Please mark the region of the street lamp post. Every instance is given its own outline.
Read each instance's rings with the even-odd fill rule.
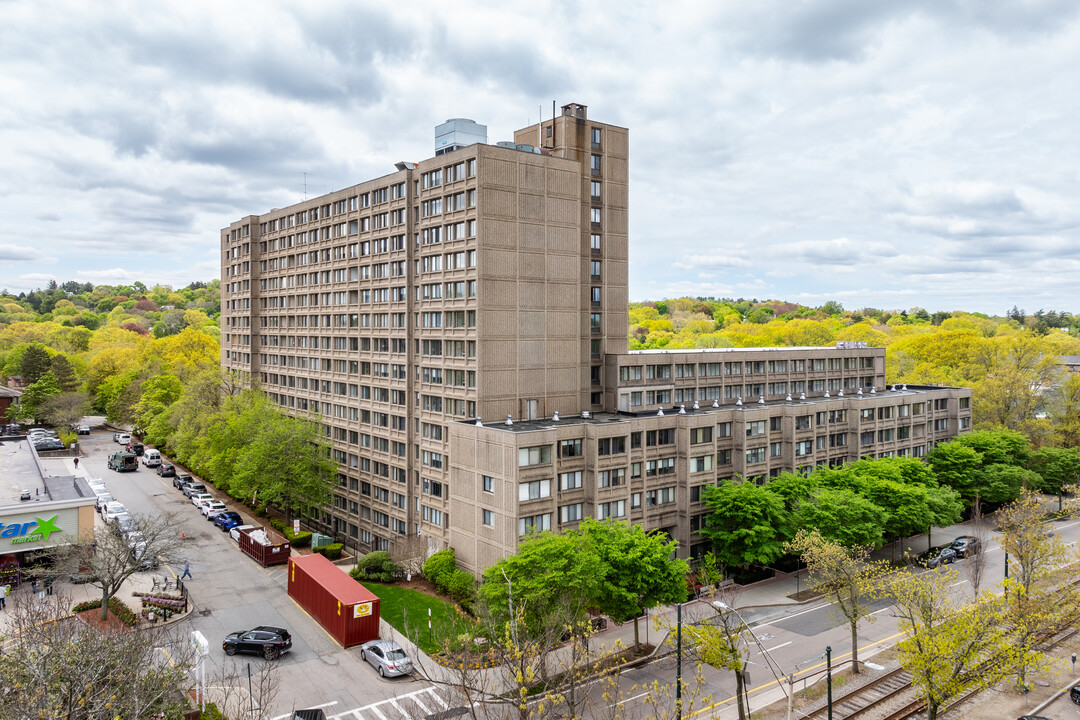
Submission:
[[[832,691],[831,666],[831,646],[827,646],[826,649],[827,675],[827,714],[828,720],[833,720]]]
[[[769,651],[759,639],[756,635],[753,630],[737,610],[722,601],[715,601],[711,604],[720,611],[730,611],[734,613],[746,628],[766,659],[766,664],[769,668],[778,686],[784,691],[786,696],[790,699],[791,687],[785,689],[777,673],[778,669],[782,672],[780,664],[776,662]],[[748,703],[747,701],[748,715],[749,713]]]

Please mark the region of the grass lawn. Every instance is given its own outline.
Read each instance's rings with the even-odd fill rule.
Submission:
[[[412,631],[421,627],[417,644],[425,653],[432,654],[439,650],[426,631],[428,612],[430,608],[433,627],[445,627],[451,622],[463,622],[468,620],[459,613],[451,603],[411,589],[363,581],[362,585],[380,598],[380,612],[383,619],[404,635],[411,636],[404,625],[407,617]]]

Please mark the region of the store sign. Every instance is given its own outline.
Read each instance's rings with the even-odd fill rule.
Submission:
[[[62,510],[58,512],[48,512],[33,514],[0,515],[0,552],[21,550],[23,545],[35,545],[54,544],[62,535],[75,535],[77,530],[77,512],[70,510]]]

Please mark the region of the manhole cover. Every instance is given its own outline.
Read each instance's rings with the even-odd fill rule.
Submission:
[[[199,610],[198,613],[199,615],[205,617],[209,616],[212,614],[212,610],[210,609]]]

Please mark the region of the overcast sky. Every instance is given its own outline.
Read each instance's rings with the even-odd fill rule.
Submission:
[[[391,172],[395,161],[424,159],[433,155],[433,126],[453,116],[488,124],[490,143],[507,138],[557,103],[586,103],[592,118],[631,129],[630,295],[635,300],[686,295],[774,298],[817,305],[834,298],[848,307],[959,309],[1003,313],[1013,305],[1080,312],[1076,285],[1080,272],[1080,111],[1080,4],[1072,0],[878,0],[655,2],[232,2],[71,2],[0,0],[0,286],[19,291],[62,280],[185,284],[218,277],[218,231],[235,219],[303,200],[336,189]]]

